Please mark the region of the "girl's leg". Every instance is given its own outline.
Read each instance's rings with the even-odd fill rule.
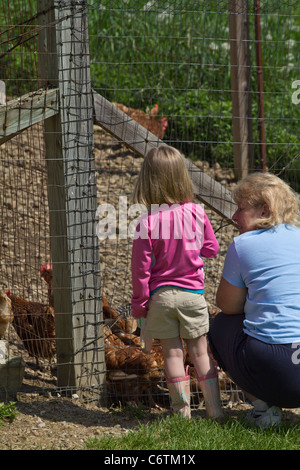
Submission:
[[[174,412],[178,412],[184,416],[190,418],[191,414],[190,409],[190,382],[189,367],[184,371],[183,354],[183,348],[182,343],[179,337],[175,338],[165,339],[160,339],[165,365],[165,370],[164,370],[166,381],[170,395],[171,401],[171,406]]]
[[[206,336],[202,336],[194,339],[187,340],[188,351],[195,367],[195,374],[204,397],[206,410],[208,416],[215,419],[222,420],[224,416],[221,405],[218,376],[217,370],[212,359],[208,353],[208,350]]]
[[[164,360],[165,366],[165,372],[168,378],[174,378],[181,377],[185,375],[184,364],[184,360],[183,362],[184,357],[182,341],[179,337],[175,337],[177,338],[161,339],[160,338],[160,342],[162,346],[162,352]]]
[[[185,340],[187,344],[188,353],[193,363],[199,377],[214,374],[215,372],[215,367],[212,359],[208,353],[208,347],[207,342],[206,335],[192,339]]]

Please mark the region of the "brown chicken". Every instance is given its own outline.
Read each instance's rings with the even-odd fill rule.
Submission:
[[[150,406],[155,406],[153,398],[153,394],[158,394],[157,387],[161,381],[162,377],[161,364],[161,350],[157,351],[153,350],[147,354],[142,351],[140,347],[140,338],[137,336],[131,340],[136,344],[126,344],[106,326],[105,337],[105,357],[107,372],[107,380],[106,384],[112,401],[127,403],[130,402],[136,403],[147,402]]]
[[[114,335],[108,333],[105,338],[106,344],[106,365],[108,370],[122,369],[127,372],[143,375],[149,374],[150,370],[155,376],[158,369],[158,365],[153,354],[144,354],[138,345],[124,345],[120,339]]]
[[[125,403],[132,402],[136,404],[142,402],[152,406],[158,405],[152,397],[161,395],[162,391],[159,388],[163,378],[163,360],[161,352],[161,346],[159,342],[154,340],[150,353],[145,353],[141,350],[139,331],[136,320],[129,314],[122,316],[123,310],[121,307],[116,310],[111,307],[106,297],[102,296],[103,314],[106,321],[105,332],[105,354],[107,373],[107,387],[110,393],[110,400]]]
[[[54,310],[51,306],[37,302],[28,301],[22,298],[12,295],[7,291],[7,295],[11,302],[11,306],[13,314],[13,319],[12,324],[23,344],[30,356],[35,358],[38,366],[39,366],[39,358],[47,358],[50,362],[56,353],[55,330],[55,321]]]
[[[106,324],[110,326],[111,331],[124,343],[130,345],[139,343],[139,337],[136,333],[137,327],[137,323],[135,319],[131,316],[122,316],[121,313],[111,307],[109,301],[103,294],[102,299],[103,318],[106,320]]]
[[[4,292],[0,292],[0,340],[4,337],[8,330],[9,324],[12,322],[13,318],[13,314],[11,306],[11,301]]]
[[[137,334],[137,321],[129,314],[121,315],[122,308],[118,311],[112,308],[107,298],[102,295],[102,301],[103,317],[105,321],[105,325],[104,329],[105,333],[105,354],[107,374],[107,386],[111,396],[117,396],[116,400],[125,402],[132,401],[136,403],[140,400],[145,400],[152,404],[152,394],[161,378],[162,360],[161,349],[160,345],[154,342],[151,354],[147,354],[143,353],[140,347],[140,338]],[[46,264],[41,267],[41,275],[48,285],[48,290],[49,304],[53,303],[53,285],[52,264]]]
[[[151,109],[149,113],[147,113],[141,110],[128,107],[122,104],[116,103],[114,102],[113,104],[126,114],[145,128],[160,139],[164,139],[165,132],[168,125],[167,117],[163,116],[164,117],[158,118],[159,108],[157,104]]]

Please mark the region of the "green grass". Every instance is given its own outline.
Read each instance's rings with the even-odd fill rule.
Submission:
[[[2,402],[0,404],[0,425],[4,425],[6,421],[7,422],[12,422],[15,418],[17,414],[16,407],[15,409],[14,403],[11,402],[7,404],[6,404]]]
[[[247,425],[242,417],[238,419],[229,418],[223,423],[218,423],[211,420],[195,417],[189,420],[176,416],[167,416],[146,424],[139,424],[137,428],[122,436],[118,437],[106,436],[100,439],[98,438],[90,439],[87,444],[87,449],[92,450],[188,450],[300,450],[300,425],[289,424],[285,423],[276,429],[261,430]]]

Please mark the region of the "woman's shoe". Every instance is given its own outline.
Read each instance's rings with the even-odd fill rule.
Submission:
[[[266,403],[261,400],[256,400],[252,403],[254,408],[248,412],[246,416],[246,421],[251,424],[263,429],[274,426],[275,427],[281,425],[282,416],[282,412],[279,407],[273,406],[269,407],[267,403]]]

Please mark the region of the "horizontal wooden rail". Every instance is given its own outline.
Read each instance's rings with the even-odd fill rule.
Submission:
[[[29,127],[58,113],[59,109],[58,93],[58,89],[41,89],[34,92],[31,92],[17,99],[11,100],[5,104],[0,106],[0,145]]]

